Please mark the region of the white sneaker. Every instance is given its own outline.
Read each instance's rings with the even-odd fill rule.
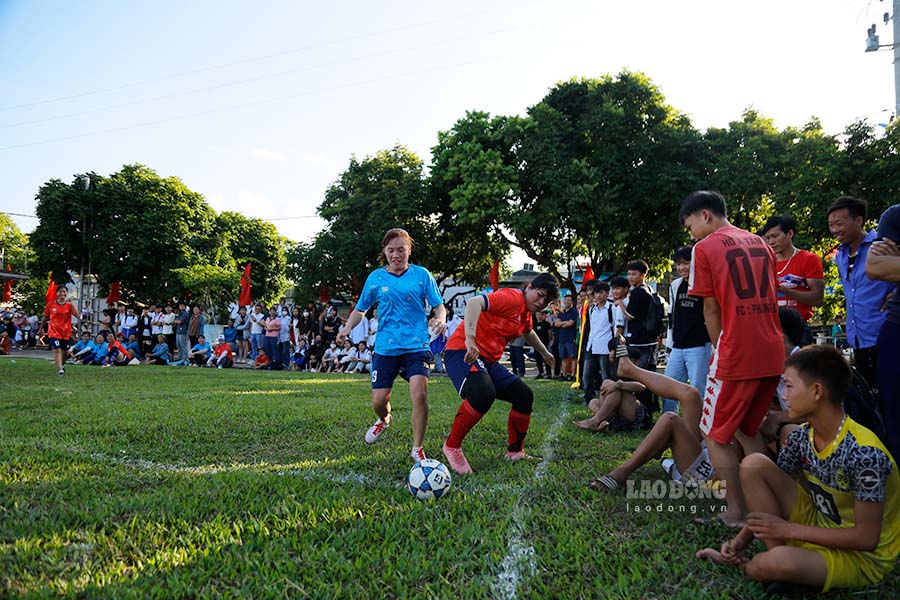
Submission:
[[[371,444],[376,443],[385,429],[389,427],[393,419],[390,416],[386,422],[380,419],[379,419],[366,431],[365,438],[366,443]]]
[[[662,468],[666,474],[671,476],[672,467],[675,465],[675,460],[671,458],[666,458],[661,461]]]
[[[427,458],[424,451],[424,447],[413,447],[411,451],[411,457],[415,463],[419,463]]]

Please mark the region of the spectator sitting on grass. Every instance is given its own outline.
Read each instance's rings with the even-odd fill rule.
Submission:
[[[92,364],[93,361],[99,346],[103,344],[103,337],[99,334],[94,338],[89,340],[86,346],[82,348],[74,358],[76,362],[80,362],[85,365]]]
[[[197,342],[191,349],[188,355],[188,362],[190,366],[199,367],[203,366],[210,357],[211,350],[211,346],[206,340],[205,335],[200,334],[197,339]]]
[[[11,342],[8,331],[5,328],[0,331],[0,355],[9,355],[11,352]]]
[[[646,387],[637,381],[626,381],[622,379],[602,381],[600,392],[600,397],[590,400],[589,407],[593,413],[592,418],[573,422],[577,427],[597,432],[604,432],[609,428],[617,430],[649,429],[651,417],[649,408],[639,399],[637,395],[646,395]],[[623,337],[620,336],[615,349],[617,359],[628,357],[628,350]]]
[[[255,370],[266,370],[269,365],[269,358],[265,353],[264,348],[260,347],[256,358],[252,364],[252,368]]]
[[[293,371],[309,371],[309,349],[305,338],[301,337],[292,356]]]
[[[346,367],[345,372],[360,373],[369,372],[372,357],[371,353],[367,348],[366,341],[360,341],[357,348],[353,348],[350,353],[351,358]]]
[[[342,352],[333,340],[322,356],[320,371],[323,372],[334,372],[337,367],[338,367]]]
[[[128,352],[131,359],[140,359],[140,345],[138,341],[136,333],[131,333],[128,337],[128,341],[123,344]]]
[[[340,356],[337,367],[336,372],[345,372],[350,362],[354,360],[356,350],[353,346],[352,342],[348,339],[344,339],[343,344],[339,349],[340,351]]]
[[[86,331],[81,333],[81,339],[72,346],[69,351],[69,363],[74,364],[78,361],[83,354],[86,354],[92,350],[94,346],[89,333]]]
[[[744,528],[718,551],[708,548],[697,552],[697,557],[739,566],[747,577],[758,581],[800,585],[822,589],[862,587],[877,584],[894,567],[900,548],[900,477],[895,461],[875,434],[848,417],[842,408],[853,378],[849,367],[839,351],[828,345],[806,347],[785,360],[785,401],[790,417],[804,417],[807,422],[791,434],[776,463],[763,454],[753,453],[742,460],[739,472],[749,512]],[[743,554],[755,538],[764,541],[766,549],[749,559]],[[784,586],[768,586],[767,592],[784,591]]]
[[[157,334],[157,343],[149,354],[146,355],[144,364],[167,365],[169,361],[169,354],[170,350],[166,341],[166,336],[162,334]]]
[[[106,335],[107,343],[107,355],[101,366],[105,367],[114,366],[126,366],[131,359],[127,351],[120,341],[116,339],[116,336],[110,331]]]
[[[96,346],[90,364],[98,365],[102,365],[108,356],[109,350],[108,344],[106,341],[106,336],[109,332],[108,330],[104,332],[98,333],[96,337]]]
[[[671,449],[674,462],[667,470],[675,481],[691,480],[708,481],[714,478],[714,470],[699,430],[699,422],[702,400],[698,391],[694,387],[653,371],[638,368],[628,357],[621,357],[618,363],[617,377],[626,378],[645,386],[654,393],[679,402],[685,415],[684,419],[675,412],[664,412],[659,419],[629,459],[607,474],[591,482],[591,487],[603,491],[613,490],[622,486],[634,471],[656,458],[660,457],[665,450]],[[662,461],[665,469],[666,461]]]
[[[206,364],[207,367],[230,368],[234,363],[234,357],[233,352],[229,344],[227,343],[224,335],[219,335],[216,344],[211,353],[211,355]]]

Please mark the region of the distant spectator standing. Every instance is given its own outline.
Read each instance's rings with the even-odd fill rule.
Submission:
[[[377,306],[370,308],[367,314],[369,316],[368,321],[368,329],[367,346],[370,351],[374,351],[374,347],[379,324],[377,314]]]
[[[202,314],[199,306],[193,306],[192,313],[188,326],[188,331],[189,343],[193,346],[198,343],[199,337],[204,336],[206,320],[204,315]]]
[[[600,384],[606,379],[617,380],[611,368],[610,352],[611,342],[624,332],[624,318],[619,308],[609,300],[610,286],[608,282],[598,281],[592,286],[592,297],[588,312],[587,342],[585,348],[584,380],[584,399],[587,404],[595,397]]]
[[[626,266],[628,282],[631,286],[628,298],[627,310],[625,314],[626,324],[626,331],[625,336],[627,345],[638,350],[640,354],[639,366],[644,369],[655,370],[656,364],[657,337],[656,332],[647,331],[646,322],[651,306],[651,292],[645,283],[645,278],[649,269],[646,262],[639,259],[631,262]]]
[[[550,343],[553,333],[552,328],[547,320],[550,309],[545,309],[536,313],[534,317],[533,330],[546,348],[550,348]],[[545,371],[546,364],[542,355],[538,352],[534,352],[534,357],[538,373],[534,379],[552,378],[552,373],[548,366]],[[448,333],[449,337],[453,333]]]
[[[279,347],[279,340],[281,325],[281,320],[277,313],[277,308],[274,306],[270,308],[268,316],[264,323],[265,330],[264,339],[264,347],[271,364],[267,365],[267,370],[278,370],[283,368],[281,361]]]
[[[335,339],[341,327],[342,323],[341,319],[333,303],[329,302],[322,320],[322,333],[323,339],[326,343],[333,339]]]
[[[279,350],[283,369],[289,369],[292,351],[291,342],[291,330],[292,320],[290,314],[290,309],[286,306],[281,307],[281,317],[280,315],[281,326],[279,332]]]
[[[573,299],[570,294],[562,298],[563,307],[557,318],[552,324],[556,338],[559,340],[559,355],[562,363],[560,380],[567,381],[574,381],[575,360],[577,355],[576,339],[577,312],[573,304]]]
[[[121,332],[126,340],[130,337],[131,334],[137,333],[138,327],[138,316],[136,315],[133,307],[127,307],[125,314],[121,321]]]
[[[245,363],[248,355],[248,346],[250,342],[250,321],[246,307],[240,307],[234,320],[236,332],[236,363]]]
[[[188,355],[190,346],[189,335],[189,329],[191,314],[185,302],[179,302],[178,307],[178,311],[175,321],[175,335],[179,361],[185,361]]]
[[[161,317],[159,318],[162,323],[162,333],[166,336],[168,345],[173,353],[176,347],[176,342],[175,323],[177,316],[174,312],[171,304],[167,304]]]
[[[152,352],[154,345],[154,339],[152,335],[152,322],[153,318],[150,312],[150,308],[146,306],[142,308],[142,313],[139,319],[139,338],[142,350],[141,355],[146,356]]]
[[[846,307],[846,331],[848,344],[854,349],[855,365],[862,376],[873,387],[877,386],[877,365],[878,359],[877,338],[885,317],[884,309],[888,294],[894,291],[895,283],[870,279],[866,273],[866,262],[869,250],[878,235],[875,231],[865,232],[864,225],[867,215],[867,202],[861,199],[845,196],[836,200],[828,209],[828,228],[840,244],[836,257],[836,261],[844,292]]]
[[[254,361],[261,347],[262,347],[265,330],[265,322],[266,316],[262,309],[262,305],[258,304],[253,308],[253,313],[249,316],[250,324],[250,353],[249,358]]]

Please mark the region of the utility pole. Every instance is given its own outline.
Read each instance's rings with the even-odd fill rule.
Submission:
[[[79,318],[84,308],[83,296],[84,292],[85,264],[84,252],[82,251],[81,265],[79,283],[78,301],[81,305],[79,308]],[[86,243],[87,220],[88,216],[85,211],[82,221],[82,237],[83,249]],[[85,176],[82,180],[85,192],[89,192],[90,184],[90,176]]]
[[[893,65],[894,65],[895,87],[895,104],[894,117],[900,116],[900,17],[900,0],[893,0],[893,11],[891,17],[893,24],[893,37],[892,42],[894,58]]]

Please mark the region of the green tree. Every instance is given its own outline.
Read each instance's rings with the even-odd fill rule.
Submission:
[[[241,274],[231,269],[208,264],[200,264],[187,267],[173,269],[172,273],[176,276],[186,291],[191,294],[192,300],[201,302],[205,307],[226,307],[235,300],[235,290],[239,287]],[[218,314],[213,317],[218,318]]]
[[[185,288],[170,270],[208,262],[214,213],[200,194],[190,190],[176,177],[162,178],[144,165],[126,165],[118,172],[104,179],[91,172],[89,189],[84,189],[85,177],[77,177],[70,185],[54,179],[39,188],[36,212],[41,221],[31,237],[35,253],[35,270],[39,272],[53,271],[54,277],[62,281],[68,278],[66,271],[79,272],[84,261],[86,272],[96,274],[105,285],[120,280],[123,298],[150,301],[171,301],[183,295]]]
[[[215,218],[215,233],[212,239],[213,248],[210,249],[210,263],[235,271],[238,277],[238,282],[231,291],[228,301],[235,301],[239,292],[239,276],[245,265],[251,262],[251,290],[254,301],[269,303],[277,299],[287,287],[286,277],[288,240],[279,234],[275,226],[268,222],[257,219],[248,218],[238,213],[230,212],[222,212]]]

